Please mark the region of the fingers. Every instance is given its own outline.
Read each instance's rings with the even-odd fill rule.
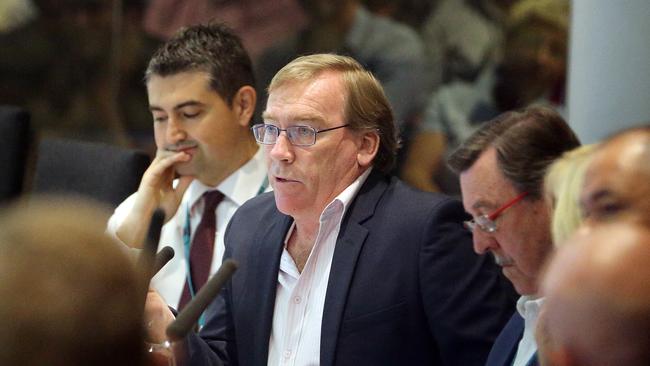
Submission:
[[[182,197],[189,186],[194,179],[194,177],[192,176],[180,176],[178,182],[177,187],[176,185],[175,190],[177,197],[181,198]]]
[[[174,165],[178,163],[186,162],[190,160],[191,156],[184,152],[173,152],[162,150],[158,150],[156,156],[143,176],[141,186],[144,185],[154,189],[161,189],[165,186],[170,186],[174,176]]]
[[[174,315],[160,295],[155,290],[150,289],[146,297],[144,316],[144,321],[147,341],[151,343],[161,343],[166,340],[166,336],[165,332],[167,327],[174,319]]]
[[[143,175],[140,185],[138,189],[133,207],[128,217],[132,223],[132,231],[137,231],[140,226],[144,227],[148,226],[151,215],[157,207],[162,207],[165,212],[166,221],[170,219],[176,212],[181,200],[182,196],[175,193],[173,186],[173,182],[175,171],[174,166],[179,163],[189,161],[192,157],[184,152],[174,152],[158,150],[154,159]],[[183,192],[186,190],[189,183],[185,182],[183,186]],[[140,237],[134,234],[129,236]]]
[[[165,214],[165,223],[175,215],[182,200],[184,194],[193,180],[194,180],[194,176],[180,176],[178,180],[177,185],[173,188],[170,187],[165,190],[161,190],[160,200],[159,198],[158,206],[164,210]]]

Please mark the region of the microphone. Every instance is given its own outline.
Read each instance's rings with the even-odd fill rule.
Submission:
[[[165,215],[164,211],[159,208],[154,211],[148,230],[147,235],[147,242],[145,245],[145,249],[154,249],[150,252],[151,254],[155,253],[157,247],[160,239],[162,226],[164,225]]]
[[[141,277],[140,282],[141,292],[143,301],[142,305],[144,306],[144,302],[149,287],[149,283],[153,273],[154,260],[156,251],[160,237],[162,227],[164,223],[165,215],[163,210],[158,209],[153,213],[148,230],[147,237],[142,250],[137,260],[137,267],[140,272]]]
[[[191,331],[201,315],[208,306],[220,291],[224,285],[234,273],[238,267],[238,263],[231,259],[226,259],[219,269],[205,285],[201,288],[193,299],[189,301],[185,308],[180,312],[176,318],[167,328],[166,333],[170,341],[174,342],[179,341],[186,337]]]
[[[152,276],[159,272],[175,255],[174,249],[169,246],[165,246],[163,249],[158,252],[155,256],[152,273]]]
[[[164,211],[160,209],[158,209],[153,213],[147,234],[147,238],[145,242],[139,258],[139,267],[145,270],[150,270],[153,263],[155,254],[157,249],[165,216]]]

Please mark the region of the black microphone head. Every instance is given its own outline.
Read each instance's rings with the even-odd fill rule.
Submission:
[[[154,254],[160,239],[162,226],[164,225],[165,215],[164,211],[161,209],[156,209],[152,216],[152,218],[148,229],[147,236],[147,243],[145,243],[145,248],[153,248],[152,254],[153,252]]]
[[[152,275],[154,275],[162,269],[175,255],[175,251],[170,246],[166,246],[158,252],[155,257]]]
[[[157,209],[153,214],[148,229],[147,238],[137,260],[137,267],[141,272],[141,291],[143,302],[146,297],[153,270],[155,255],[157,249],[161,231],[164,221],[165,215],[163,210]]]
[[[154,262],[162,227],[164,223],[164,210],[158,209],[153,213],[148,230],[146,242],[144,244],[143,249],[140,253],[138,260],[138,266],[144,273],[146,285],[147,286],[153,272],[153,268]]]
[[[234,273],[238,267],[238,263],[231,259],[227,259],[222,264],[218,271],[210,279],[199,291],[196,295],[178,315],[174,321],[167,327],[166,332],[169,339],[174,342],[185,338],[193,328],[198,319],[208,306],[215,298],[226,283]]]

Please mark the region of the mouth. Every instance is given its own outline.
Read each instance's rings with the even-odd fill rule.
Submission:
[[[495,262],[499,267],[506,268],[511,266],[514,265],[514,261],[510,258],[507,258],[493,253],[493,255]]]
[[[298,183],[298,181],[296,180],[291,179],[282,177],[275,176],[274,178],[277,183]]]
[[[163,149],[165,150],[173,153],[182,152],[192,155],[198,146],[199,145],[195,142],[186,142],[182,143],[179,143],[167,146]]]
[[[183,152],[192,156],[196,148],[194,147],[188,147],[184,148],[177,150],[179,152]]]

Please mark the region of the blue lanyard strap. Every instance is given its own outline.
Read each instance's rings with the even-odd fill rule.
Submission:
[[[191,272],[190,254],[191,246],[191,238],[190,215],[190,207],[188,202],[186,213],[185,223],[183,231],[183,238],[184,250],[186,261],[186,278],[191,298],[194,298],[196,293],[194,285],[192,281]],[[205,323],[205,317],[203,312],[198,320],[199,330]]]
[[[268,175],[267,175],[264,180],[258,191],[256,195],[257,196],[265,192],[268,187],[269,183]]]
[[[190,251],[191,249],[191,238],[190,215],[190,208],[188,203],[186,211],[185,226],[184,224],[183,235],[184,252],[186,260],[187,273],[186,277],[188,282],[191,297],[195,296],[194,288],[191,277]]]
[[[186,278],[191,297],[191,298],[195,298],[196,292],[191,276],[191,265],[190,261],[191,241],[190,207],[190,204],[188,203],[186,208],[185,223],[183,229],[183,247],[186,260]],[[266,176],[256,195],[259,195],[265,192],[268,187],[269,183],[268,176]],[[205,318],[203,313],[198,322],[200,328],[205,324]]]

